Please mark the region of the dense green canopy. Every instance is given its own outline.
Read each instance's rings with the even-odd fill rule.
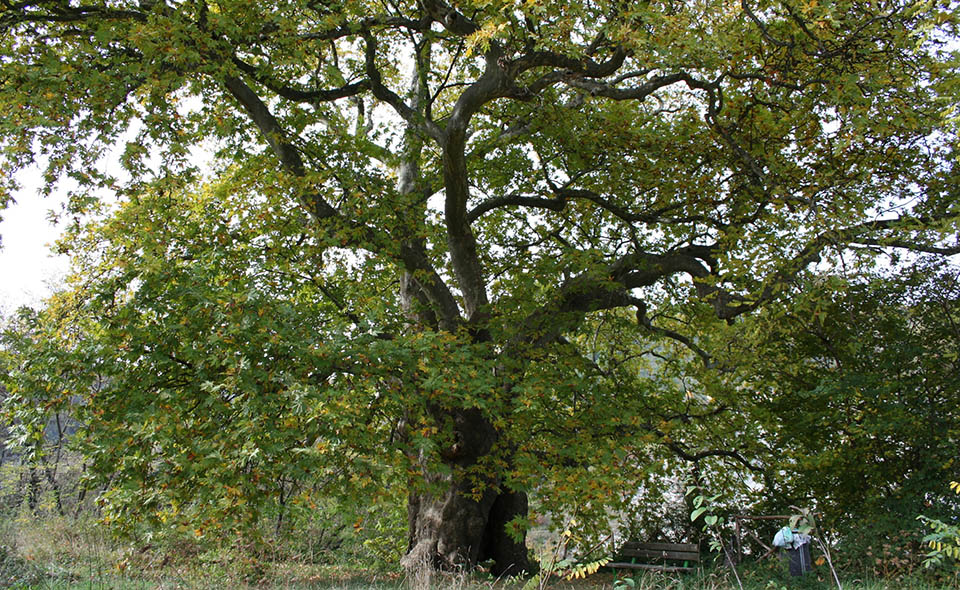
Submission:
[[[791,293],[800,272],[849,250],[912,249],[940,255],[958,253],[957,144],[957,7],[949,2],[861,1],[525,1],[489,0],[393,2],[103,1],[5,2],[0,9],[0,180],[11,189],[18,170],[40,157],[50,184],[67,175],[79,183],[66,210],[76,227],[60,246],[77,257],[77,273],[38,331],[48,330],[12,380],[17,395],[40,407],[73,401],[88,426],[86,441],[97,471],[112,480],[107,504],[121,521],[183,522],[197,529],[253,521],[266,503],[310,502],[310,489],[349,496],[366,489],[409,496],[410,549],[405,564],[446,567],[493,559],[499,572],[524,567],[527,554],[515,535],[528,519],[527,493],[540,489],[552,509],[588,511],[630,497],[656,442],[689,462],[717,456],[750,463],[731,448],[691,447],[670,434],[675,425],[725,413],[701,380],[663,371],[658,357],[684,350],[707,368],[719,368],[709,342],[710,317],[730,321]],[[195,148],[215,152],[210,171],[199,174]]]

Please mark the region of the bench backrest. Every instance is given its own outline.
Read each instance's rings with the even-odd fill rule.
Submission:
[[[689,543],[648,543],[626,542],[619,552],[624,558],[637,558],[649,562],[665,560],[700,562],[699,548],[697,544]]]

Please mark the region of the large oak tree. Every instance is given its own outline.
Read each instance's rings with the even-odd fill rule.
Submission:
[[[65,245],[82,253],[79,298],[86,301],[88,334],[73,338],[103,377],[83,408],[100,444],[97,466],[120,474],[112,497],[121,505],[146,500],[163,518],[187,503],[185,483],[217,490],[221,499],[197,510],[240,509],[267,489],[258,483],[294,464],[301,480],[325,465],[331,481],[363,487],[384,469],[408,489],[410,544],[405,564],[453,568],[492,558],[499,573],[526,566],[526,548],[510,531],[527,516],[527,492],[537,485],[584,498],[638,440],[662,440],[689,459],[724,451],[679,447],[651,416],[651,388],[619,385],[598,359],[596,336],[612,325],[625,349],[649,334],[674,339],[711,364],[693,325],[685,331],[665,315],[672,306],[733,321],[779,295],[797,272],[847,247],[910,248],[940,254],[957,253],[956,57],[949,51],[958,16],[951,2],[867,1],[461,1],[29,1],[0,3],[0,100],[4,187],[13,188],[14,173],[43,154],[49,183],[68,175],[78,184],[65,211],[79,220],[110,190],[125,202],[100,226]],[[196,187],[195,146],[216,152],[207,188]]]

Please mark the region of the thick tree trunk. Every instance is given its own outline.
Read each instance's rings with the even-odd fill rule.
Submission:
[[[491,475],[479,497],[474,491],[479,483],[463,475],[465,469],[476,464],[484,455],[490,452],[497,437],[493,427],[476,409],[455,412],[457,441],[443,455],[447,469],[425,473],[429,492],[411,492],[408,508],[409,548],[402,565],[410,572],[424,567],[441,570],[468,570],[487,560],[493,560],[492,572],[496,575],[515,574],[530,570],[525,544],[514,540],[506,531],[506,525],[513,519],[527,515],[527,498],[525,493],[500,490],[497,476]]]
[[[412,488],[408,506],[409,548],[402,565],[411,574],[424,567],[433,570],[469,570],[485,560],[493,560],[493,574],[516,574],[529,569],[525,544],[513,540],[506,532],[506,525],[516,517],[525,517],[527,513],[526,494],[501,490],[501,476],[491,473],[481,482],[476,482],[476,469],[472,479],[467,476],[468,470],[494,449],[499,434],[478,409],[452,409],[434,408],[431,413],[438,424],[451,424],[454,437],[440,454],[444,469],[436,469],[435,458],[417,457],[425,485]],[[400,295],[404,311],[414,328],[436,329],[457,324],[460,317],[455,305],[445,306],[432,299],[408,267],[400,276]],[[404,195],[416,194],[420,178],[420,154],[424,143],[413,127],[407,130],[403,157],[398,169],[398,191]],[[480,274],[472,265],[466,264],[474,272],[460,281],[469,317],[486,301],[482,286],[470,282]],[[431,94],[418,70],[412,78],[408,101],[411,109],[419,112]],[[467,228],[455,243],[460,248],[466,247],[476,259],[476,247]],[[427,255],[424,239],[420,237],[406,242],[407,249]],[[430,61],[430,44],[425,44],[418,49],[420,67]],[[477,498],[477,483],[482,483],[483,492]]]
[[[468,570],[487,560],[492,560],[491,572],[495,575],[514,575],[530,569],[525,543],[516,541],[507,534],[505,525],[516,516],[525,516],[527,505],[526,494],[513,492],[486,492],[479,501],[469,496],[469,487],[451,483],[450,488],[439,497],[425,494],[411,494],[409,505],[410,548],[402,563],[408,571],[424,567],[441,570]]]
[[[528,512],[528,500],[525,492],[514,492],[503,490],[497,495],[489,514],[479,561],[493,560],[492,573],[497,576],[506,575],[515,575],[525,571],[532,573],[533,567],[529,560],[527,548],[523,538],[518,541],[507,533],[507,526],[514,518],[526,519]]]

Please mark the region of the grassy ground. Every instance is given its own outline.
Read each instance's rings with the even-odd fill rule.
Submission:
[[[260,556],[256,559],[223,552],[199,553],[182,548],[170,548],[160,551],[150,548],[131,549],[114,543],[98,528],[89,523],[62,519],[47,519],[40,522],[21,519],[0,519],[0,589],[33,590],[218,590],[226,588],[284,590],[540,590],[536,581],[518,579],[498,580],[483,574],[459,575],[422,575],[409,580],[396,571],[374,571],[357,564],[317,564],[295,559],[273,559],[269,556]],[[582,580],[551,579],[547,588],[558,590],[741,590],[729,569],[723,568],[694,575],[672,576],[650,573],[626,581],[611,572],[601,572]],[[801,579],[793,579],[786,575],[783,564],[769,561],[744,567],[740,573],[744,590],[828,590],[834,587],[827,571],[822,569]],[[841,580],[845,590],[960,590],[957,578],[946,577],[936,582],[917,576],[895,580],[861,580],[849,576]]]

